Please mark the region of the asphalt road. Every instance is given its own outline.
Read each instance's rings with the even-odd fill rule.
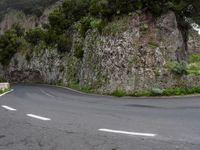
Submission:
[[[5,95],[0,98],[0,150],[200,150],[200,97],[176,98],[118,98],[106,96],[99,96],[83,94],[66,89],[40,85],[25,86],[21,85],[16,85],[12,87],[14,91]]]

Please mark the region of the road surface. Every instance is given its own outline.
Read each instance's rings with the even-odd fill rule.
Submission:
[[[200,150],[200,97],[174,98],[119,98],[107,96],[99,96],[83,94],[67,89],[41,85],[16,85],[12,87],[14,91],[5,95],[0,97],[0,150]]]

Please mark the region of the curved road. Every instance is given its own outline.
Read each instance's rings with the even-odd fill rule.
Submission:
[[[16,85],[12,87],[14,91],[5,95],[0,98],[0,150],[200,150],[200,97],[176,98],[118,98],[106,96],[98,96],[78,93],[67,89],[41,85]]]

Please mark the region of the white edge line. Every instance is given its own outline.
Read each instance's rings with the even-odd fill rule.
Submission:
[[[11,90],[2,94],[0,94],[0,97],[5,95],[14,91],[14,89],[11,89]]]
[[[25,114],[29,117],[30,117],[41,120],[46,121],[50,121],[52,119],[44,117],[32,114]]]
[[[17,111],[17,110],[11,107],[4,105],[0,106],[8,110],[13,111]]]
[[[124,134],[138,136],[154,137],[158,135],[155,134],[149,133],[144,133],[134,132],[122,131],[118,130],[104,129],[99,129],[99,131],[107,132],[114,133]]]

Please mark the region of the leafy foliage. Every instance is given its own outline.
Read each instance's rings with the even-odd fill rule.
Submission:
[[[79,59],[82,59],[84,54],[84,52],[82,43],[77,43],[74,48],[75,49],[74,56]]]
[[[28,42],[34,45],[40,44],[39,43],[40,41],[44,39],[44,31],[40,28],[35,28],[37,29],[32,29],[27,32],[25,38]]]
[[[167,68],[169,68],[172,73],[176,75],[184,75],[188,73],[187,70],[187,66],[185,62],[171,62],[167,64]]]
[[[7,31],[4,35],[0,36],[0,63],[5,66],[9,64],[10,60],[14,55],[20,47],[22,44],[21,40],[18,36],[18,32],[14,29],[10,29],[12,30]]]
[[[178,19],[179,25],[183,32],[186,37],[187,35],[188,24],[185,18],[189,18],[196,22],[200,24],[200,6],[200,1],[196,0],[128,0],[65,0],[62,5],[53,11],[49,16],[49,24],[44,24],[42,28],[31,29],[25,33],[24,30],[19,27],[19,25],[15,25],[12,30],[5,33],[0,39],[0,61],[4,63],[11,58],[20,46],[20,39],[25,38],[27,42],[33,45],[37,45],[41,42],[45,43],[46,46],[52,46],[56,47],[60,53],[70,52],[72,45],[72,39],[71,34],[74,29],[79,31],[84,38],[89,29],[97,29],[101,32],[105,25],[110,23],[113,19],[122,16],[127,15],[138,10],[151,12],[155,16],[159,16],[171,10],[175,12]],[[27,14],[35,14],[38,16],[40,16],[44,9],[44,8],[59,0],[0,0],[0,16],[8,10],[8,8],[20,10],[24,11]],[[179,63],[175,63],[172,67],[172,71],[178,74],[185,74],[185,66]],[[75,56],[81,59],[83,52],[80,47],[77,47]],[[149,43],[149,47],[155,48],[158,46],[153,43]],[[148,26],[144,25],[143,30],[147,30]],[[122,25],[119,29],[123,29]]]
[[[72,45],[72,40],[69,36],[65,35],[60,35],[58,38],[57,44],[57,48],[58,52],[62,53],[66,52],[70,52]]]

